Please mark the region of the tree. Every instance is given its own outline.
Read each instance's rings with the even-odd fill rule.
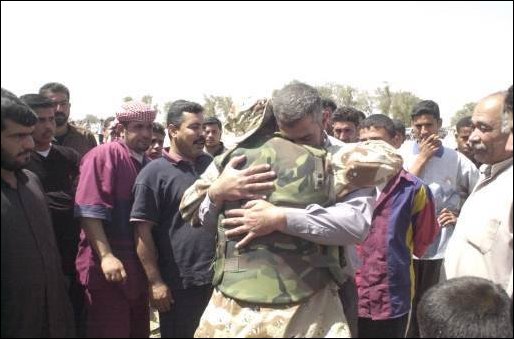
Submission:
[[[133,101],[133,98],[130,96],[127,96],[122,99],[124,103],[125,102]]]
[[[471,116],[473,112],[476,105],[476,103],[474,102],[469,102],[464,105],[461,109],[457,111],[451,119],[451,126],[455,126],[460,119],[466,116]]]
[[[373,108],[375,104],[375,101],[373,97],[369,95],[370,94],[366,91],[359,91],[357,95],[356,101],[354,107],[362,111],[363,112],[367,115],[369,115],[373,113]]]
[[[154,96],[148,95],[144,95],[141,100],[142,102],[151,106],[152,105],[153,97]]]
[[[227,96],[218,96],[210,95],[208,96],[204,95],[204,103],[203,107],[204,107],[205,116],[221,116],[225,118],[229,112],[233,104],[232,98]]]
[[[410,114],[414,105],[415,105],[422,100],[412,93],[407,91],[401,91],[393,94],[392,96],[390,109],[391,117],[403,121],[406,126],[409,126],[411,122]]]
[[[385,83],[387,84],[382,88],[377,88],[375,92],[376,94],[376,99],[378,108],[382,114],[389,116],[392,102],[392,93],[391,93],[389,84]]]
[[[95,116],[91,114],[87,114],[84,119],[85,122],[89,122],[91,124],[98,123],[99,121],[99,119]]]

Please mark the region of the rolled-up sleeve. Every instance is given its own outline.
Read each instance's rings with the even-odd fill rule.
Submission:
[[[290,208],[286,209],[287,224],[284,233],[295,236],[317,243],[325,245],[336,245],[340,246],[361,243],[366,237],[370,227],[376,196],[376,189],[372,188],[367,188],[354,191],[346,196],[344,200],[332,206],[325,208],[315,204],[310,205],[305,209],[294,209]]]

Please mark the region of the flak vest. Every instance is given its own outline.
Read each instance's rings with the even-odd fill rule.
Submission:
[[[275,232],[255,239],[245,247],[236,250],[235,245],[241,238],[225,238],[226,229],[221,222],[225,215],[221,213],[218,222],[218,234],[213,283],[222,293],[231,298],[246,302],[262,304],[287,304],[299,302],[311,296],[332,281],[342,283],[344,279],[342,269],[345,265],[343,249],[336,246],[325,246],[279,232]],[[303,208],[311,204],[318,204],[322,206],[328,206],[335,203],[334,179],[326,150],[305,145],[296,144],[282,137],[277,133],[263,140],[244,143],[217,160],[222,169],[234,156],[246,155],[245,168],[260,164],[269,164],[278,177],[274,181],[275,189],[266,200],[277,206]],[[244,201],[224,205],[224,211],[241,207]]]

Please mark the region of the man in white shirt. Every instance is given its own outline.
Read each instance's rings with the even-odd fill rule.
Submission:
[[[512,150],[505,149],[510,132],[502,129],[502,115],[506,93],[499,92],[488,96],[480,101],[474,111],[472,118],[474,130],[470,137],[469,142],[474,150],[476,159],[482,163],[480,180],[472,193],[464,205],[459,218],[454,235],[449,244],[445,260],[445,271],[448,278],[471,275],[485,278],[503,286],[512,297],[513,259],[512,233],[513,223],[512,219],[513,211],[513,167]]]
[[[412,129],[415,140],[404,143],[399,153],[403,156],[405,169],[421,179],[429,186],[434,198],[436,213],[441,230],[425,253],[421,258],[414,258],[415,284],[416,288],[412,311],[414,313],[418,302],[426,290],[439,282],[444,256],[448,241],[452,235],[457,218],[462,205],[473,189],[479,177],[478,169],[467,157],[451,148],[443,146],[438,134],[442,124],[439,107],[433,100],[424,100],[415,105],[411,113],[412,121]],[[408,337],[419,336],[415,321],[411,321],[408,332]],[[413,313],[412,319],[416,319]]]

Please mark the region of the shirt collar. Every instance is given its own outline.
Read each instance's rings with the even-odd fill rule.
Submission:
[[[496,163],[491,165],[485,164],[480,167],[480,172],[487,178],[489,178],[494,177],[507,168],[513,164],[513,158],[511,157],[507,159],[498,163]]]

